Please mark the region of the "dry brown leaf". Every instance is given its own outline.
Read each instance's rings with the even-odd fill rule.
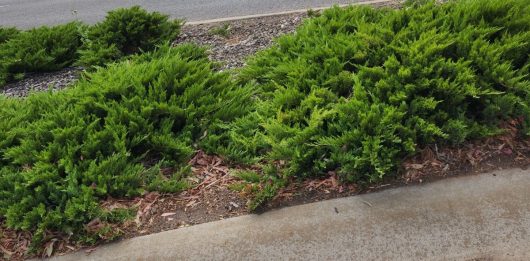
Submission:
[[[161,214],[161,217],[166,217],[176,215],[176,213],[174,212],[169,212]]]
[[[423,169],[424,165],[422,164],[409,164],[411,165],[407,165],[411,168],[417,170]]]

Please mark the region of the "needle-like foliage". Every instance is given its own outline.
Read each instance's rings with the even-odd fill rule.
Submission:
[[[222,125],[247,113],[251,90],[247,87],[236,87],[227,74],[214,71],[203,50],[194,46],[186,45],[175,48],[165,46],[154,53],[145,54],[91,73],[69,90],[63,92],[34,94],[25,99],[0,98],[0,215],[5,218],[7,227],[34,232],[34,242],[39,243],[48,229],[73,234],[77,239],[88,236],[97,237],[98,230],[88,234],[83,225],[99,217],[103,222],[109,214],[99,208],[99,200],[109,197],[130,197],[140,195],[146,191],[177,192],[187,187],[188,183],[183,179],[186,174],[186,163],[207,131],[218,129],[217,125]],[[174,170],[171,175],[164,175],[161,168]],[[215,140],[215,130],[208,133]]]
[[[101,66],[126,56],[144,51],[144,52],[153,50],[156,46],[175,39],[179,32],[182,22],[179,20],[170,20],[168,15],[164,15],[157,12],[148,12],[138,6],[128,8],[121,8],[109,12],[103,21],[91,27],[86,31],[83,39],[84,43],[80,51],[80,56],[79,64],[85,66]]]
[[[79,23],[73,22],[68,24],[51,27],[44,26],[26,31],[19,32],[13,29],[0,29],[0,88],[8,82],[23,79],[26,73],[55,71],[71,65],[78,57],[77,53],[78,49],[81,45],[81,36],[79,28],[83,26]]]
[[[225,153],[233,158],[247,161],[286,162],[278,178],[324,175],[329,171],[337,171],[343,180],[362,182],[379,181],[383,176],[395,173],[402,159],[414,153],[418,147],[436,142],[457,144],[467,140],[499,133],[498,124],[505,119],[520,119],[522,128],[528,133],[530,120],[530,58],[530,0],[461,0],[440,5],[432,1],[412,1],[402,9],[376,9],[369,7],[332,8],[316,18],[308,20],[294,34],[280,37],[274,46],[258,54],[241,70],[239,80],[256,82],[260,95],[255,112],[236,121],[231,127],[230,138]]]

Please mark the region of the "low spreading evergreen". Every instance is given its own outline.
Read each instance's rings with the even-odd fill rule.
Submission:
[[[0,88],[9,82],[23,79],[27,73],[56,71],[75,64],[83,66],[88,69],[93,66],[102,66],[120,59],[126,56],[142,52],[151,51],[157,46],[174,40],[179,31],[182,24],[180,20],[170,20],[167,15],[163,15],[157,12],[150,13],[137,6],[129,8],[124,8],[109,12],[106,18],[101,22],[93,26],[89,26],[76,22],[50,27],[45,26],[25,31],[20,31],[14,28],[8,28],[0,27]]]
[[[150,13],[142,9],[138,5],[130,8],[122,8],[109,12],[104,21],[97,24],[88,29],[85,35],[83,48],[79,51],[81,55],[79,64],[86,66],[92,66],[96,65],[101,66],[126,56],[144,51],[152,51],[156,46],[175,39],[179,32],[182,22],[179,20],[170,20],[168,15],[164,15],[157,12]]]
[[[5,42],[19,34],[20,32],[19,30],[13,27],[0,27],[0,44],[5,43]]]
[[[385,176],[396,173],[403,158],[415,153],[419,147],[435,143],[458,144],[468,140],[502,133],[500,122],[516,119],[523,135],[530,134],[530,0],[462,0],[439,5],[432,1],[412,1],[400,10],[365,7],[333,8],[305,22],[294,34],[278,38],[274,46],[259,53],[233,78],[208,61],[205,50],[191,45],[182,45],[174,48],[164,45],[157,51],[123,57],[144,50],[152,50],[158,39],[171,40],[180,24],[158,15],[148,20],[140,9],[111,13],[107,20],[90,29],[74,24],[63,25],[62,30],[72,30],[73,41],[46,42],[42,59],[25,59],[34,56],[33,52],[23,52],[8,63],[25,65],[17,67],[0,60],[0,79],[9,80],[29,70],[8,68],[42,68],[43,63],[60,67],[74,62],[75,50],[82,42],[81,62],[92,65],[122,59],[90,73],[74,86],[62,92],[33,94],[26,99],[0,98],[0,219],[8,227],[33,232],[35,245],[44,241],[48,230],[70,234],[78,241],[112,237],[110,226],[128,215],[128,210],[107,210],[100,207],[101,199],[137,196],[148,191],[177,192],[189,186],[185,178],[189,171],[186,162],[197,149],[220,155],[235,162],[262,166],[261,172],[239,171],[233,174],[254,185],[249,186],[256,196],[250,207],[254,208],[271,197],[292,178],[327,175],[335,171],[343,181],[362,184],[379,181]],[[0,54],[25,41],[34,34],[3,28],[0,32]],[[98,219],[104,226],[97,231],[87,230],[85,224]],[[132,13],[140,15],[126,23],[107,21],[120,21]],[[38,35],[54,34],[45,27]],[[83,42],[77,32],[89,39]]]
[[[271,176],[264,175],[265,193],[269,195],[288,178],[323,175],[336,170],[343,181],[372,182],[381,180],[383,176],[395,173],[403,158],[414,153],[418,147],[436,142],[457,144],[467,140],[491,135],[501,132],[497,127],[501,121],[512,118],[520,119],[523,132],[529,134],[530,112],[530,0],[462,0],[439,5],[431,1],[413,2],[399,10],[365,7],[333,8],[324,12],[320,17],[308,20],[293,34],[279,38],[274,47],[261,52],[242,69],[240,75],[240,82],[255,81],[261,95],[253,113],[235,122],[231,129],[224,153],[236,160],[269,162],[274,166],[279,162],[287,162]]]
[[[71,234],[77,239],[94,240],[104,231],[86,231],[84,225],[98,217],[103,224],[116,215],[115,211],[107,212],[99,208],[99,200],[109,197],[130,197],[140,195],[146,191],[177,192],[187,187],[188,183],[183,179],[187,173],[186,163],[208,129],[208,136],[215,140],[217,127],[245,114],[251,91],[249,87],[236,87],[227,74],[214,71],[203,50],[193,46],[186,45],[176,48],[163,47],[155,53],[143,55],[89,74],[72,88],[63,92],[34,94],[23,100],[1,98],[0,103],[0,213],[8,227],[34,232],[34,242],[40,243],[47,230],[58,231]]]
[[[35,72],[44,72],[55,71],[71,65],[78,57],[77,53],[78,49],[81,45],[81,35],[79,29],[82,25],[76,22],[66,24],[52,27],[45,26],[21,32],[11,28],[0,29],[0,88],[8,82],[22,79],[26,73]]]

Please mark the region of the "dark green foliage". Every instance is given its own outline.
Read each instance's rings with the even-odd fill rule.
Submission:
[[[83,48],[79,51],[81,55],[79,64],[84,65],[103,65],[126,56],[143,51],[152,51],[156,46],[175,39],[179,32],[182,22],[179,20],[170,21],[168,16],[155,12],[150,13],[137,6],[119,9],[109,12],[105,20],[88,29],[85,35]]]
[[[11,29],[1,29],[0,37],[5,38],[5,42],[0,44],[0,87],[7,82],[23,78],[25,73],[55,71],[70,65],[77,59],[77,50],[81,44],[81,36],[79,30],[81,24],[75,22],[52,27],[41,27],[21,32]]]
[[[0,27],[0,88],[8,82],[23,79],[26,73],[55,71],[71,65],[75,62],[79,65],[86,66],[101,66],[120,59],[126,56],[144,51],[152,51],[158,46],[173,40],[179,32],[182,22],[178,20],[170,21],[167,16],[156,12],[150,13],[136,6],[128,9],[119,9],[109,12],[105,20],[93,26],[86,26],[76,22],[53,27],[42,27],[25,31],[19,31],[14,28],[8,28]]]
[[[261,179],[260,175],[253,171],[247,170],[239,170],[234,172],[230,174],[238,178],[251,183],[259,183]]]
[[[20,31],[15,28],[11,27],[0,27],[0,44],[7,42],[10,39],[14,37],[19,34]]]
[[[250,92],[249,87],[236,87],[227,74],[214,72],[203,50],[189,45],[171,48],[166,45],[156,52],[141,55],[90,74],[70,89],[59,93],[39,93],[22,100],[0,98],[0,213],[9,227],[33,232],[36,244],[42,239],[45,231],[50,230],[73,234],[75,238],[90,242],[94,237],[111,238],[115,236],[107,229],[91,234],[84,230],[84,225],[98,217],[107,223],[122,219],[123,213],[108,214],[99,207],[99,200],[110,197],[130,197],[142,194],[147,190],[166,192],[177,192],[189,186],[184,178],[190,170],[185,165],[195,149],[195,144],[208,137],[216,141],[214,130],[248,111]],[[167,175],[167,168],[173,169],[173,174]]]
[[[417,147],[435,142],[460,143],[465,140],[495,134],[500,121],[511,118],[524,118],[523,126],[528,134],[530,108],[529,60],[530,48],[530,0],[463,0],[437,6],[434,1],[412,2],[404,9],[396,10],[365,7],[335,8],[325,11],[320,17],[308,20],[294,34],[279,38],[275,46],[260,53],[240,72],[240,82],[255,81],[260,89],[255,112],[238,120],[230,127],[229,140],[225,142],[225,153],[232,159],[250,162],[258,160],[273,161],[284,161],[288,164],[279,171],[283,177],[317,175],[337,170],[344,181],[372,182],[396,171],[401,159],[415,152]]]

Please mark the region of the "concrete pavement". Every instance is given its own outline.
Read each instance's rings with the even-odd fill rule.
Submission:
[[[78,260],[530,260],[530,170],[513,169],[479,175],[451,178],[423,185],[403,187],[370,194],[319,202],[276,210],[259,215],[249,215],[131,239],[101,247],[88,256],[83,252],[55,258],[59,261]]]
[[[89,23],[94,23],[104,18],[106,12],[121,7],[127,7],[135,5],[139,5],[151,11],[159,11],[170,15],[175,18],[184,18],[189,21],[203,20],[237,16],[260,14],[321,7],[336,4],[346,4],[358,2],[363,0],[214,0],[115,0],[111,1],[103,0],[0,0],[0,26],[14,26],[22,28],[28,28],[41,25],[51,25],[68,22],[74,20],[79,20]]]

